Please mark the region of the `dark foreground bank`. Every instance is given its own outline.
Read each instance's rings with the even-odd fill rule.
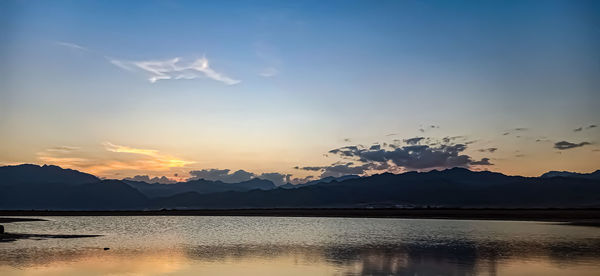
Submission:
[[[305,209],[214,209],[192,210],[158,210],[136,211],[44,211],[10,210],[0,211],[0,216],[266,216],[289,217],[354,217],[377,218],[418,218],[441,219],[464,219],[487,220],[524,220],[570,222],[580,222],[584,221],[590,225],[600,220],[600,209],[596,208],[592,209],[439,209],[435,208],[429,209],[314,209]]]

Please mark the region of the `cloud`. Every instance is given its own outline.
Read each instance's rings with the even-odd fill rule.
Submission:
[[[310,175],[303,178],[290,178],[288,182],[292,184],[302,184],[311,181],[315,179],[315,176]]]
[[[309,166],[301,167],[297,166],[293,168],[300,170],[315,171],[319,171],[323,169],[325,167],[315,166]]]
[[[422,133],[426,132],[427,130],[434,129],[438,129],[441,127],[438,125],[429,125],[425,126],[420,126],[418,130]]]
[[[443,145],[436,147],[432,147],[428,145],[410,145],[396,148],[391,150],[381,149],[361,149],[354,147],[349,147],[332,150],[330,153],[337,154],[341,156],[352,157],[356,158],[362,162],[385,162],[390,161],[397,166],[409,169],[421,169],[432,168],[455,167],[460,166],[464,167],[468,166],[471,161],[470,156],[459,154],[466,149],[466,145],[459,144],[453,145]]]
[[[228,85],[233,85],[241,82],[240,80],[236,80],[214,70],[210,65],[209,60],[205,57],[199,58],[185,63],[181,58],[177,57],[171,59],[159,60],[134,61],[122,60],[104,56],[110,63],[122,69],[133,72],[141,71],[149,75],[148,80],[152,83],[162,80],[175,79],[173,80],[184,79],[208,78],[222,82]],[[54,44],[77,50],[91,52],[91,50],[78,44],[67,42],[58,41]],[[265,76],[274,76],[278,71],[274,68],[268,68],[261,74]]]
[[[470,165],[483,166],[485,166],[494,165],[488,161],[491,159],[487,158],[483,158],[479,161],[472,161],[471,160]]]
[[[442,139],[442,143],[443,143],[447,144],[455,141],[459,141],[460,140],[465,141],[467,137],[465,136],[448,136],[443,138]]]
[[[135,181],[150,183],[169,184],[177,183],[177,181],[173,180],[170,179],[165,176],[160,177],[155,177],[151,178],[147,175],[137,175],[133,177],[127,177],[122,180],[126,180]]]
[[[196,162],[183,160],[169,155],[160,154],[158,150],[148,149],[143,149],[113,144],[109,142],[103,142],[102,144],[106,150],[110,152],[121,153],[125,153],[139,155],[147,157],[145,158],[138,159],[139,162],[143,162],[147,164],[148,169],[155,170],[165,170],[169,168],[176,167],[182,167]]]
[[[498,148],[492,147],[490,148],[480,149],[477,151],[482,152],[488,152],[493,153],[498,150],[496,149]]]
[[[423,137],[413,137],[415,138],[404,139],[404,143],[405,142],[410,145],[414,145],[418,144],[424,139],[426,138]]]
[[[260,76],[265,77],[273,77],[277,75],[278,75],[279,71],[274,67],[268,67],[264,69],[259,73]]]
[[[320,177],[322,178],[327,177],[339,177],[347,175],[360,175],[364,174],[369,170],[373,169],[376,164],[372,164],[368,163],[354,166],[354,163],[350,162],[345,164],[335,164],[324,168],[322,173]]]
[[[259,71],[258,75],[267,78],[273,77],[279,74],[283,63],[280,57],[279,51],[275,45],[266,41],[256,41],[254,45],[256,55],[264,64],[264,68]]]
[[[110,63],[122,69],[133,72],[137,69],[136,68],[133,63],[125,61],[115,60],[117,59],[112,59],[107,57]]]
[[[565,141],[559,141],[561,142],[557,142],[554,144],[554,148],[560,150],[565,150],[580,147],[587,145],[588,145],[592,144],[588,142],[574,143],[569,142]]]
[[[255,176],[256,178],[268,180],[272,182],[276,185],[279,186],[291,181],[291,174],[284,174],[278,173],[274,172],[276,173],[263,173],[259,175]]]
[[[83,157],[54,155],[47,152],[39,152],[37,158],[46,164],[56,165],[65,168],[69,168],[78,170],[93,174],[102,174],[107,172],[111,172],[127,170],[134,171],[163,171],[169,168],[163,165],[164,164],[146,160],[114,160],[110,159],[93,157],[87,158]]]
[[[335,163],[329,166],[318,166],[296,167],[295,168],[300,170],[315,171],[321,171],[320,178],[329,177],[339,177],[347,175],[361,175],[371,170],[385,170],[390,168],[389,164],[382,162],[381,163],[373,162],[356,165],[352,162],[348,162],[346,163]]]
[[[125,70],[134,72],[141,71],[149,75],[148,79],[152,84],[160,80],[167,80],[172,79],[176,80],[181,79],[193,79],[205,77],[222,82],[228,85],[233,85],[242,81],[236,80],[216,71],[210,67],[209,60],[205,57],[200,58],[189,62],[184,62],[178,57],[170,59],[162,60],[134,61],[128,61],[109,58],[110,63]]]
[[[391,144],[382,144],[376,143],[368,147],[357,145],[348,146],[332,149],[328,153],[338,156],[350,162],[332,164],[328,166],[296,166],[295,169],[310,171],[321,171],[321,177],[333,176],[337,177],[350,174],[363,175],[378,171],[399,172],[409,170],[424,170],[442,168],[482,166],[492,166],[490,159],[485,157],[475,161],[471,156],[463,153],[467,148],[468,143],[455,143],[454,140],[464,140],[465,136],[455,136],[453,137],[445,137],[440,140],[426,137],[416,137],[401,140],[397,139]],[[498,148],[489,148],[480,150],[482,152],[494,152]]]
[[[191,176],[187,181],[194,180],[203,179],[213,181],[219,181],[227,183],[237,183],[250,180],[256,178],[268,180],[272,182],[276,185],[281,185],[287,182],[291,181],[291,174],[283,174],[275,172],[257,174],[243,170],[239,170],[232,172],[228,169],[204,169],[202,170],[195,170],[189,172]]]
[[[119,174],[131,175],[134,173],[163,172],[171,170],[173,168],[182,168],[195,162],[183,160],[151,149],[143,149],[118,145],[109,142],[105,142],[100,144],[106,152],[88,151],[77,147],[65,146],[54,147],[41,151],[37,153],[37,158],[46,164],[51,164],[67,168],[74,169],[101,176],[113,177]]]
[[[236,183],[251,180],[254,176],[254,174],[243,170],[239,170],[232,172],[228,169],[205,169],[201,170],[195,170],[189,172],[191,176],[188,180],[194,180],[203,179],[213,181],[221,181],[227,183]]]
[[[404,169],[415,170],[439,168],[464,167],[468,167],[472,165],[491,165],[488,158],[477,161],[473,160],[469,155],[463,154],[467,147],[467,143],[454,143],[451,141],[461,138],[459,135],[455,137],[445,137],[440,142],[430,138],[418,137],[403,140],[407,145],[392,144],[387,147],[383,147],[379,144],[375,144],[368,148],[359,145],[353,146],[348,146],[330,150],[329,153],[337,155],[345,159],[352,159],[367,164],[372,164],[367,169],[373,169],[375,165],[379,165],[379,169],[386,169],[385,166],[390,165]],[[492,153],[495,149],[489,151]]]
[[[55,44],[58,45],[72,49],[76,50],[85,51],[89,51],[89,49],[80,45],[73,43],[60,41],[56,41]]]
[[[55,147],[54,147],[46,149],[46,151],[51,152],[61,152],[66,153],[76,151],[80,149],[79,147],[63,146],[57,146]]]
[[[88,159],[88,158],[64,156],[54,156],[46,152],[37,152],[38,159],[48,164],[57,165],[66,168],[75,168],[73,169],[82,168],[89,168],[94,166],[94,160]]]
[[[502,134],[504,136],[506,136],[516,132],[520,132],[527,131],[530,129],[528,128],[518,127],[520,128],[514,128],[507,131]]]
[[[586,130],[589,129],[595,128],[598,126],[593,124],[591,125],[589,125],[585,127],[579,127],[575,129],[572,130],[575,132],[580,132],[584,130],[585,128]]]
[[[132,148],[132,147],[116,145],[109,142],[103,142],[102,144],[105,148],[108,151],[120,153],[129,153],[140,154],[150,156],[156,156],[158,152],[157,150],[145,149]]]

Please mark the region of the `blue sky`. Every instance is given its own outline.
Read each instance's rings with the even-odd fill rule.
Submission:
[[[350,145],[369,145],[420,136],[438,138],[463,135],[469,146],[464,152],[474,160],[489,158],[494,165],[483,169],[531,175],[551,169],[588,171],[598,167],[598,128],[584,129],[597,124],[600,81],[600,4],[592,1],[158,1],[3,1],[0,5],[0,56],[3,60],[0,70],[0,129],[3,133],[0,163],[58,163],[110,177],[135,174],[184,175],[188,170],[217,168],[242,169],[256,173],[275,172],[302,177],[314,172],[295,170],[293,166],[327,166],[341,161],[326,153],[332,149]],[[114,156],[105,143],[139,149],[151,149],[189,164],[146,170],[135,156]],[[567,150],[558,150],[552,145],[563,140],[575,144],[590,143]],[[78,150],[48,154],[48,148],[67,147]],[[527,128],[523,135],[501,135],[514,128]],[[483,147],[497,147],[495,154],[480,154]],[[395,172],[409,168],[394,167]],[[89,164],[113,164],[103,167]]]

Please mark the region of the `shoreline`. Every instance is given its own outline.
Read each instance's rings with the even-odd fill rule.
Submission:
[[[441,208],[421,209],[362,209],[340,208],[279,208],[277,209],[211,209],[189,210],[126,210],[104,211],[82,211],[18,210],[0,210],[0,216],[125,216],[252,216],[275,217],[329,217],[352,218],[391,218],[424,219],[449,219],[472,220],[507,220],[564,222],[592,224],[600,224],[600,208],[588,209],[483,209],[445,209]]]

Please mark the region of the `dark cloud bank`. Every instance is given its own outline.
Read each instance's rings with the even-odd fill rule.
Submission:
[[[493,165],[488,158],[483,158],[479,160],[475,160],[470,156],[463,153],[467,148],[467,143],[454,143],[454,141],[461,137],[447,137],[438,142],[431,138],[419,137],[395,141],[401,141],[404,143],[392,144],[374,144],[369,147],[359,145],[347,146],[331,150],[327,153],[339,156],[348,162],[341,162],[335,163],[329,166],[316,166],[296,167],[296,169],[311,171],[322,171],[321,177],[325,177],[332,176],[337,177],[350,174],[363,174],[367,171],[372,170],[422,170],[438,168],[443,168],[481,166],[486,166]],[[491,148],[486,150],[493,153],[497,148]]]
[[[299,181],[307,181],[311,178],[292,178],[290,174],[283,174],[274,172],[270,173],[255,174],[244,170],[231,171],[230,169],[205,169],[201,170],[195,170],[189,172],[191,176],[187,181],[202,180],[200,179],[211,181],[220,181],[226,183],[236,183],[245,182],[256,178],[259,179],[268,180],[272,182],[276,185],[282,185],[286,183],[302,183]],[[170,184],[178,182],[164,176],[151,178],[146,175],[137,175],[134,177],[123,178],[123,180],[151,183]]]
[[[239,170],[232,172],[228,169],[206,169],[200,170],[190,171],[191,178],[188,179],[188,181],[202,179],[214,181],[221,181],[227,183],[236,183],[250,180],[256,178],[272,181],[275,185],[280,185],[284,184],[288,182],[291,182],[295,179],[291,179],[291,175],[287,174],[275,173],[277,172],[269,173],[256,174],[243,170]]]

